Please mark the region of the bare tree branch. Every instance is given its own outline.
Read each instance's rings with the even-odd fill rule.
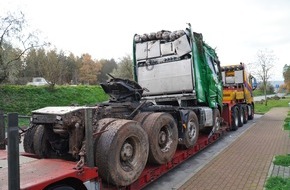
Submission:
[[[257,54],[257,61],[254,63],[255,69],[253,73],[253,74],[257,76],[261,79],[264,91],[265,100],[265,104],[267,107],[267,99],[266,92],[268,81],[271,77],[272,73],[271,74],[271,70],[274,66],[274,62],[276,61],[276,58],[273,52],[266,49],[264,50],[259,50]]]
[[[13,63],[18,64],[20,63],[15,63],[20,60],[29,50],[47,45],[47,42],[40,45],[38,39],[33,32],[27,33],[25,31],[26,21],[23,13],[21,12],[19,13],[13,13],[15,14],[8,13],[6,17],[0,17],[0,35],[1,33],[0,40],[0,70],[2,70],[0,73],[0,84],[9,78],[14,77],[8,75],[16,75],[21,68],[22,67],[18,67]],[[19,46],[21,48],[14,48]],[[6,46],[9,49],[5,49]]]

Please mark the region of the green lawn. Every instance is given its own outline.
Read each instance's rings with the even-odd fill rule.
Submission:
[[[290,155],[277,155],[276,157],[275,155],[274,165],[286,166],[286,167],[290,166]]]
[[[100,86],[87,86],[83,85],[75,86],[57,86],[53,89],[46,86],[26,86],[8,85],[0,86],[0,110],[4,111],[5,114],[15,112],[21,115],[31,115],[31,111],[45,107],[50,106],[63,106],[78,105],[82,106],[87,105],[91,105],[108,100],[108,96],[104,92]],[[19,126],[29,126],[29,118],[19,118]],[[7,117],[5,121],[7,127]]]
[[[109,98],[104,92],[100,86],[87,86],[83,85],[75,86],[57,86],[53,89],[45,86],[25,86],[9,85],[0,86],[0,110],[2,110],[6,113],[12,112],[16,112],[20,115],[30,115],[33,110],[49,106],[69,106],[73,104],[82,105],[94,105],[99,102],[105,101]]]
[[[290,190],[290,180],[289,178],[287,179],[280,177],[270,177],[267,181],[265,185],[266,190]]]
[[[290,102],[290,97],[287,97],[284,99],[275,100],[271,99],[267,101],[267,107],[263,102],[263,104],[256,102],[255,105],[255,113],[262,114],[264,114],[270,110],[271,108],[276,107],[289,107],[288,103]]]

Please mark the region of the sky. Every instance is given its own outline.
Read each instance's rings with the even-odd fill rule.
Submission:
[[[140,34],[154,32],[164,29],[172,31],[184,29],[189,25],[185,24],[190,22],[193,31],[203,34],[204,41],[216,50],[222,65],[237,64],[241,62],[247,64],[256,62],[258,51],[270,50],[276,57],[270,80],[283,80],[282,71],[284,64],[290,64],[290,0],[284,0],[202,0],[185,0],[181,1],[165,0],[142,0],[108,0],[104,1],[88,0],[51,0],[47,1],[33,0],[10,0],[8,1],[0,1],[0,16],[9,11],[13,12],[22,11],[31,29],[41,31],[41,37],[58,49],[79,56],[84,53],[88,53],[95,59],[109,59],[113,58],[117,61],[127,55],[132,55],[132,45],[134,33]]]

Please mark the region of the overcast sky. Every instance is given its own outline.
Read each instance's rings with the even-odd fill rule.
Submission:
[[[204,41],[217,50],[218,55],[222,65],[237,64],[240,62],[249,63],[255,62],[257,58],[257,51],[266,49],[274,52],[277,59],[275,66],[272,70],[273,74],[271,80],[283,80],[282,69],[285,64],[290,64],[290,0],[202,0],[185,0],[181,1],[163,0],[106,0],[102,1],[90,0],[51,0],[47,1],[35,0],[8,0],[4,1],[0,1],[0,15],[8,11],[14,12],[20,10],[24,13],[27,21],[31,28],[40,30],[44,39],[50,42],[59,50],[63,50],[67,52],[71,52],[78,56],[85,52],[91,54],[94,59],[109,59],[113,58],[117,61],[125,55],[132,55],[132,41],[135,33],[140,34],[154,32],[163,29],[172,31],[187,28],[186,23],[191,23],[193,31],[203,33]]]

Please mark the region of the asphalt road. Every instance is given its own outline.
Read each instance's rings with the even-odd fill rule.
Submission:
[[[189,159],[185,162],[173,169],[169,172],[162,176],[157,180],[148,185],[144,190],[170,190],[170,189],[174,190],[180,187],[195,174],[204,166],[212,160],[216,156],[220,153],[226,148],[254,124],[261,116],[256,114],[254,120],[248,121],[248,123],[236,131],[231,131],[227,133],[219,140],[200,152],[195,155]]]

